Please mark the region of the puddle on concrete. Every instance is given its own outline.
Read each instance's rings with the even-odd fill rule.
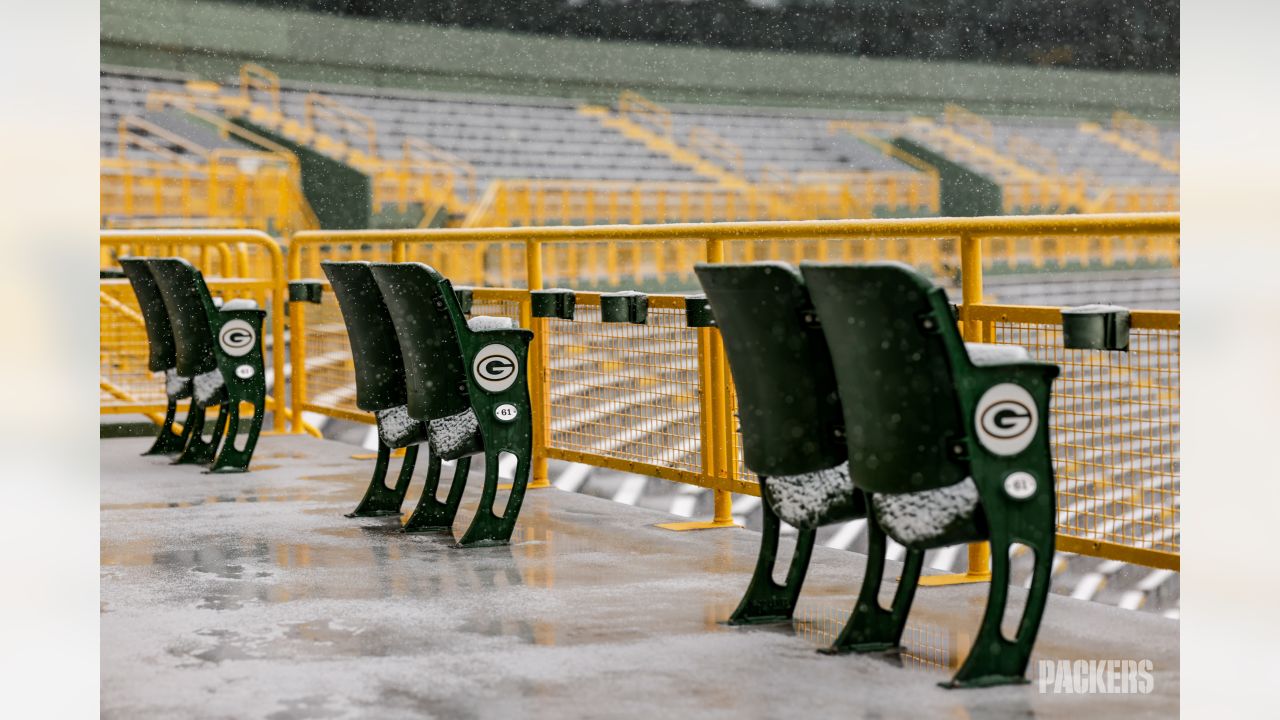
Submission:
[[[260,492],[253,489],[247,489],[235,495],[216,495],[180,501],[163,501],[124,503],[105,503],[100,506],[101,511],[153,509],[176,509],[197,507],[209,504],[229,503],[290,502],[308,502],[329,499],[306,491],[278,492],[280,491]]]
[[[312,456],[300,451],[274,451],[263,453],[261,450],[257,453],[259,457],[274,459],[306,459]]]

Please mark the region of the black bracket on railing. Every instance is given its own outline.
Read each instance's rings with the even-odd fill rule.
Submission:
[[[709,301],[705,294],[685,296],[685,310],[687,326],[692,328],[707,327],[715,327],[717,323]]]
[[[648,299],[646,294],[634,291],[613,292],[600,294],[601,308],[601,318],[603,322],[612,323],[622,323],[643,324],[647,322]]]
[[[474,295],[473,288],[469,286],[454,286],[454,293],[457,299],[461,311],[464,315],[472,313]]]
[[[1131,323],[1131,314],[1128,308],[1111,305],[1095,304],[1062,309],[1063,331],[1063,344],[1065,349],[1080,349],[1122,351],[1129,351],[1129,334]]]
[[[305,279],[288,282],[288,302],[306,302],[316,304],[320,304],[322,300],[323,288],[323,281],[314,279]]]
[[[534,290],[530,292],[532,317],[541,318],[556,318],[570,321],[574,319],[576,304],[576,295],[571,289],[550,289]]]

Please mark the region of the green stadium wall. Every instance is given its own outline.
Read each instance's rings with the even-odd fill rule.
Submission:
[[[981,113],[1047,115],[1102,119],[1118,108],[1155,121],[1177,119],[1180,87],[1177,76],[943,62],[783,54],[554,38],[390,22],[190,0],[102,0],[100,60],[106,64],[178,70],[210,79],[230,78],[244,61],[258,62],[290,80],[363,86],[505,95],[568,97],[607,103],[623,89],[636,90],[660,102],[899,110],[934,113],[951,101]]]
[[[372,218],[372,186],[370,177],[335,159],[311,149],[267,128],[241,118],[234,118],[230,121],[290,150],[298,159],[303,194],[312,208],[322,229],[365,229],[370,227]]]
[[[994,216],[1003,214],[1003,193],[1001,187],[992,179],[965,166],[949,160],[939,153],[907,138],[899,137],[891,142],[898,149],[909,154],[934,168],[938,172],[940,215],[946,217]]]

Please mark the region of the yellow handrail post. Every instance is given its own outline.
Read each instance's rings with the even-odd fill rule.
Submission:
[[[550,409],[549,374],[547,358],[547,318],[532,318],[530,299],[520,305],[521,324],[533,330],[534,338],[530,349],[529,374],[532,407],[537,408],[531,421],[534,438],[532,457],[532,475],[528,488],[550,488],[547,465],[547,450],[550,445],[549,419]],[[532,291],[543,288],[543,268],[542,245],[540,241],[531,239],[525,242],[527,288]]]
[[[718,332],[711,332],[710,354],[713,396],[713,437],[717,439],[720,455],[716,459],[716,475],[727,480],[737,479],[736,437],[730,437],[734,432],[731,421],[731,395],[729,385],[731,379],[721,337]],[[732,494],[726,490],[715,490],[712,526],[732,526]],[[709,264],[724,262],[724,240],[714,238],[707,241],[707,256]]]
[[[306,332],[305,312],[300,302],[292,302],[289,307],[290,329],[291,395],[290,403],[291,418],[291,433],[300,434],[305,433],[302,408],[307,399],[306,376]],[[294,279],[301,278],[301,246],[297,243],[291,242],[288,249],[289,277]],[[277,383],[282,382],[282,375],[277,375]]]
[[[981,238],[967,233],[960,236],[962,287],[962,335],[967,342],[983,342],[982,323],[971,317],[971,308],[983,302],[983,288]],[[966,573],[920,577],[921,586],[940,586],[991,581],[990,546],[986,541],[968,544],[968,568]]]

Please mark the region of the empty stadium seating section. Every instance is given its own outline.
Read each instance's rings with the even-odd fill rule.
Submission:
[[[467,226],[938,215],[938,181],[928,165],[887,145],[901,136],[989,177],[1002,187],[1006,212],[1087,212],[1177,209],[1177,127],[1155,126],[1118,111],[1108,123],[1066,119],[981,117],[953,105],[933,118],[890,113],[658,105],[626,92],[609,108],[567,100],[504,98],[294,84],[249,65],[238,78],[196,78],[129,68],[103,68],[102,80],[103,225],[159,224],[154,220],[254,227],[280,233],[317,226],[288,151],[227,121],[235,117],[347,164],[372,178],[373,208],[422,206],[422,221]]]

